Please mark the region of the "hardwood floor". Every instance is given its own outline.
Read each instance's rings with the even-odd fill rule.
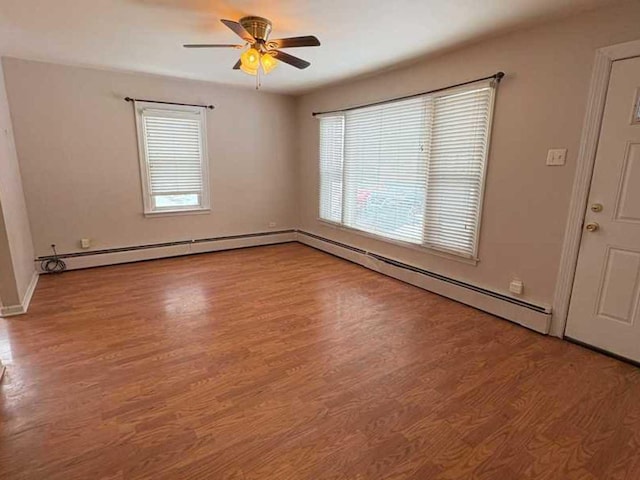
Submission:
[[[640,479],[640,369],[566,342],[536,334],[516,325],[295,243],[79,271],[42,277],[28,315],[0,321],[0,357],[8,365],[0,394],[0,479],[440,479]]]

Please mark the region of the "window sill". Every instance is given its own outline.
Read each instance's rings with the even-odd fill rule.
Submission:
[[[375,234],[349,227],[327,220],[320,218],[315,219],[323,225],[354,234],[386,243],[413,250],[431,254],[436,256],[466,264],[476,266],[479,262],[478,257],[466,257],[435,248],[403,241],[388,238]]]
[[[170,210],[154,211],[144,212],[144,216],[148,218],[170,216],[189,215],[208,214],[211,212],[211,208],[200,208],[196,209],[186,209]]]

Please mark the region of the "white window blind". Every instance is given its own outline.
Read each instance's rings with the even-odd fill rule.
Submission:
[[[344,118],[340,116],[331,116],[323,119],[320,124],[321,131],[320,158],[320,177],[321,191],[328,193],[321,196],[320,209],[321,218],[335,222],[341,222],[342,218],[343,174],[344,123]]]
[[[492,106],[493,89],[489,87],[434,97],[432,103],[431,142],[428,161],[428,185],[425,206],[425,244],[461,253],[470,256],[474,255],[478,230],[489,134],[490,119]]]
[[[468,257],[475,257],[494,95],[494,83],[484,82],[469,86],[324,116],[320,120],[320,218],[386,238],[425,246]]]
[[[179,106],[167,108],[159,108],[154,104],[143,104],[138,101],[136,108],[138,115],[138,123],[144,196],[145,213],[179,212],[208,209],[209,204],[206,145],[206,124],[204,108]]]
[[[345,191],[344,224],[350,227],[394,239],[417,243],[421,243],[423,227],[423,211],[426,182],[425,144],[428,131],[424,128],[427,111],[424,98],[415,98],[346,112],[345,156],[346,160],[344,169]]]

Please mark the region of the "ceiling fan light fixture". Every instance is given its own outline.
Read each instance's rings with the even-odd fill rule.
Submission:
[[[265,74],[269,74],[272,70],[276,68],[278,64],[277,60],[269,53],[264,53],[261,57],[261,62],[263,70]]]
[[[246,50],[240,57],[242,66],[249,70],[253,71],[258,69],[260,65],[260,55],[259,51],[252,47]]]
[[[247,74],[254,76],[256,76],[258,72],[258,69],[251,69],[247,67],[243,64],[240,65],[240,70]]]

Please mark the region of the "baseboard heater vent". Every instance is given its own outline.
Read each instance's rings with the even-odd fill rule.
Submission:
[[[460,281],[432,272],[410,265],[385,257],[371,253],[367,255],[394,266],[412,271],[424,275],[455,285],[472,290],[485,295],[488,295],[497,299],[527,308],[528,308],[541,313],[549,313],[548,309],[542,306],[536,305],[510,297]]]
[[[148,260],[154,259],[235,249],[291,242],[296,241],[296,229],[291,229],[275,231],[262,232],[178,241],[149,244],[115,248],[58,254],[58,258],[64,259],[69,270]],[[41,256],[36,259],[38,268],[42,261],[52,258],[52,256]]]
[[[58,258],[71,258],[123,252],[127,252],[141,250],[158,248],[185,245],[189,245],[208,242],[215,242],[219,241],[243,239],[284,234],[292,234],[296,232],[295,229],[286,230],[235,235],[188,240],[150,244],[124,247],[80,252],[75,252],[57,255]],[[36,257],[36,261],[40,261],[54,259],[53,255]]]
[[[551,308],[534,304],[442,275],[340,242],[323,237],[306,231],[298,230],[298,241],[305,244],[354,262],[378,272],[447,297],[520,324],[541,333],[548,333],[551,319]]]

